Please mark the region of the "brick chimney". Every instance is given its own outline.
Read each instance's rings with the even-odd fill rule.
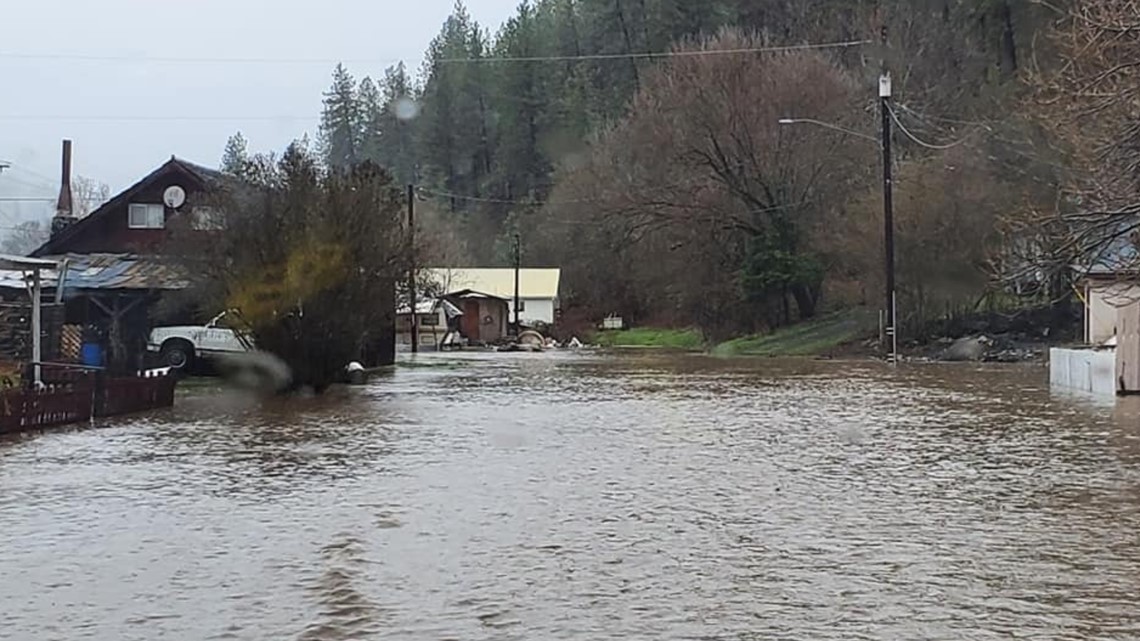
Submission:
[[[71,184],[72,180],[71,166],[72,162],[72,140],[64,140],[62,144],[61,186],[56,209],[56,213],[52,220],[51,235],[54,237],[75,222]]]

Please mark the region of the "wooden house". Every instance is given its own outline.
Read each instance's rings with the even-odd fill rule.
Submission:
[[[33,257],[54,259],[65,265],[55,280],[63,285],[61,299],[66,307],[64,324],[74,333],[76,327],[98,326],[107,337],[108,364],[120,369],[138,369],[146,356],[146,342],[150,329],[161,324],[196,324],[206,319],[193,318],[198,311],[158,303],[172,301],[171,294],[189,287],[192,278],[176,255],[180,234],[225,234],[223,219],[211,205],[213,195],[230,178],[218,171],[174,157],[81,219],[72,216],[70,186],[70,146],[65,142],[63,177],[60,197],[50,239],[32,253]],[[394,321],[363,340],[361,360],[370,366],[394,363],[395,335]]]

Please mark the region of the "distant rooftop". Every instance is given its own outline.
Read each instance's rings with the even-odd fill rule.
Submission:
[[[514,268],[431,268],[424,270],[429,278],[442,288],[445,293],[470,290],[508,299],[514,297],[514,286],[515,272]],[[520,270],[520,297],[528,299],[553,299],[559,296],[561,270],[557,268],[525,268]]]

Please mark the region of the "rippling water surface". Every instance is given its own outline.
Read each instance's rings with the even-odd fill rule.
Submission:
[[[653,639],[1138,639],[1140,630],[1140,411],[1048,395],[1043,368],[921,367],[892,371],[875,364],[716,360],[697,357],[590,357],[558,355],[430,356],[367,388],[341,391],[321,399],[260,405],[223,394],[193,393],[180,398],[178,410],[91,429],[53,432],[0,441],[0,639],[460,640]]]

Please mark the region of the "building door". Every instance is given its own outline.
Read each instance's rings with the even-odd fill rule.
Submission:
[[[465,300],[463,308],[463,316],[461,324],[462,333],[470,340],[477,341],[481,339],[480,334],[481,321],[480,310],[480,304],[478,300]]]

